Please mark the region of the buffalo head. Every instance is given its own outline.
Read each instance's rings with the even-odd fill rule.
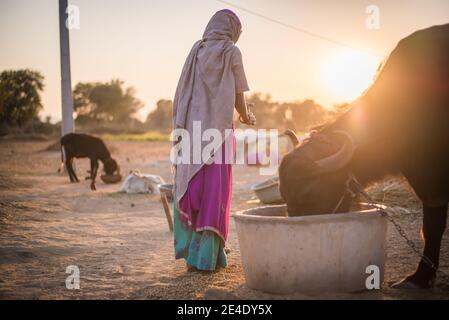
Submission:
[[[318,133],[314,134],[282,159],[279,169],[280,187],[280,191],[283,198],[287,205],[288,215],[293,216],[298,215],[321,214],[333,212],[346,190],[345,184],[348,178],[348,173],[344,169],[351,159],[355,150],[355,145],[350,135],[343,131],[335,131],[329,134],[324,134]],[[349,209],[350,202],[349,199],[345,199],[339,208],[339,212]]]

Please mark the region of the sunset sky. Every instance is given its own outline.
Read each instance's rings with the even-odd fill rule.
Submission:
[[[353,99],[367,86],[382,58],[389,53],[400,39],[416,30],[438,24],[449,23],[449,1],[445,0],[347,0],[341,1],[325,0],[228,0],[230,2],[276,20],[363,50],[359,51],[343,47],[266,20],[215,0],[73,0],[69,3],[76,5],[80,8],[80,29],[70,31],[72,83],[92,81],[107,81],[113,78],[119,78],[125,81],[125,85],[135,87],[138,97],[145,105],[141,117],[154,107],[157,99],[172,99],[183,63],[193,43],[201,37],[204,27],[215,11],[224,8],[231,8],[240,16],[243,24],[243,33],[238,44],[242,52],[247,75],[252,92],[270,93],[275,100],[290,101],[312,98],[329,109],[335,104]],[[31,68],[40,71],[45,77],[46,86],[43,95],[44,110],[42,116],[51,115],[54,120],[60,120],[60,86],[58,8],[58,0],[0,0],[0,71],[7,69]],[[370,30],[365,27],[365,21],[368,15],[365,11],[368,5],[377,5],[380,10],[380,30]]]

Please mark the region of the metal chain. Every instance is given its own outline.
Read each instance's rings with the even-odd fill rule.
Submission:
[[[401,237],[406,240],[406,244],[412,249],[414,253],[420,257],[425,264],[426,264],[436,272],[441,274],[445,280],[449,283],[449,274],[448,274],[437,268],[430,258],[425,255],[418,250],[415,243],[409,238],[407,234],[398,222],[389,214],[387,210],[392,208],[387,208],[387,206],[376,203],[368,193],[364,191],[363,186],[357,180],[354,176],[350,176],[350,181],[354,183],[357,189],[357,192],[363,196],[367,202],[368,205],[372,206],[384,217],[391,222]],[[353,194],[349,187],[349,182],[348,185],[348,191]]]

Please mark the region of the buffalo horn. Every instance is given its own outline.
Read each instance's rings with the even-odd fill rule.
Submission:
[[[334,172],[342,168],[349,162],[353,155],[356,147],[355,146],[353,139],[351,135],[344,131],[334,131],[335,133],[339,133],[345,136],[345,141],[343,145],[337,152],[330,156],[316,161],[314,162],[321,168],[322,172],[320,173]]]

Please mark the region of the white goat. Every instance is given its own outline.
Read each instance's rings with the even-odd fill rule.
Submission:
[[[119,192],[130,193],[145,193],[160,194],[158,186],[160,184],[165,184],[163,178],[157,175],[147,174],[143,174],[138,170],[133,170],[125,179],[119,191]]]

